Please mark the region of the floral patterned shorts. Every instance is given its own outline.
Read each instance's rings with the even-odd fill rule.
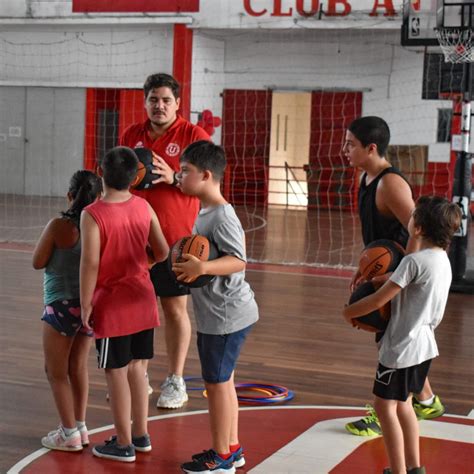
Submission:
[[[55,301],[45,306],[42,318],[41,319],[50,325],[62,335],[65,336],[74,336],[78,333],[91,337],[93,336],[93,332],[85,329],[82,324],[80,302],[78,298],[75,299]]]

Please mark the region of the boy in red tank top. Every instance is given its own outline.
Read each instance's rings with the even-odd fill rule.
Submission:
[[[159,325],[157,306],[153,287],[148,274],[148,259],[146,248],[149,244],[156,259],[160,261],[166,259],[169,249],[155,213],[145,200],[130,193],[129,188],[136,176],[138,160],[132,149],[125,147],[115,147],[106,154],[100,165],[103,178],[104,195],[101,200],[86,207],[81,216],[82,251],[80,269],[80,291],[82,322],[87,329],[94,328],[99,368],[104,368],[110,397],[110,404],[117,434],[103,444],[93,447],[93,454],[99,457],[125,462],[135,462],[135,451],[151,451],[151,442],[147,432],[148,400],[146,372],[146,361],[153,357],[153,342],[154,328]]]

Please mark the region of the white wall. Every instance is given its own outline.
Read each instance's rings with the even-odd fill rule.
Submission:
[[[23,17],[40,16],[55,16],[59,14],[70,14],[72,10],[72,0],[9,0],[1,0],[0,5],[0,17],[15,17],[19,18]]]
[[[337,15],[330,16],[315,14],[308,16],[302,16],[298,13],[295,0],[281,0],[277,2],[273,0],[250,0],[250,9],[259,14],[253,15],[245,9],[244,0],[200,0],[200,12],[192,15],[196,26],[203,28],[227,28],[244,29],[267,28],[271,29],[286,28],[333,28],[344,24],[346,28],[362,26],[372,28],[399,28],[401,22],[402,0],[396,0],[384,2],[380,0],[345,0],[344,2],[335,0],[320,0],[319,5],[324,12],[328,12],[330,3]],[[307,13],[311,12],[313,2],[309,0],[303,2],[303,8]],[[393,5],[395,15],[388,17],[383,15],[388,12],[390,4]],[[376,16],[369,16],[376,5]],[[281,4],[281,10],[277,6]]]
[[[215,37],[210,33],[195,31],[193,39],[192,87],[191,92],[191,110],[195,112],[199,112],[205,109],[211,110],[214,116],[222,117],[222,98],[220,95],[224,89],[224,64],[225,42],[223,38]],[[221,126],[216,131],[212,138],[215,143],[221,144]],[[191,122],[196,123],[198,119],[197,114],[191,113]]]
[[[25,102],[26,88],[22,87],[0,87],[0,169],[2,170],[0,174],[0,193],[24,193],[24,175],[25,171],[24,152]]]
[[[393,144],[436,144],[437,110],[440,106],[451,107],[450,102],[426,101],[421,99],[423,64],[423,53],[400,47],[400,32],[360,30],[316,31],[312,30],[304,32],[248,32],[230,35],[225,42],[225,62],[224,71],[226,88],[239,88],[305,90],[326,89],[363,90],[363,115],[379,115],[385,118],[391,127]]]
[[[65,196],[67,191],[70,178],[75,171],[83,168],[85,122],[84,121],[86,101],[85,96],[85,89],[77,88],[62,88],[28,87],[26,93],[26,102],[25,111],[27,111],[25,130],[25,137],[27,141],[25,148],[25,195],[53,196]]]
[[[296,8],[296,0],[281,0],[281,13],[279,17],[275,7],[278,3],[273,0],[250,0],[250,9],[263,14],[254,17],[245,9],[244,0],[200,0],[200,12],[191,14],[185,12],[181,15],[192,16],[196,24],[201,27],[214,28],[254,28],[264,26],[268,28],[295,27],[294,19],[309,27],[321,27],[316,23],[334,23],[359,21],[360,24],[374,25],[383,22],[388,28],[392,27],[393,17],[388,18],[384,16],[388,9],[389,4],[393,5],[395,12],[395,19],[400,20],[403,0],[392,0],[392,2],[385,2],[378,0],[345,0],[344,2],[335,0],[322,0],[323,11],[329,11],[328,5],[332,3],[336,12],[345,16],[322,17],[320,20],[316,14],[307,18],[300,16]],[[63,17],[72,15],[72,4],[72,0],[1,0],[0,5],[0,17],[19,16],[26,16],[35,18],[46,17]],[[312,0],[304,0],[303,7],[308,14],[312,9]],[[369,16],[376,4],[378,16]],[[110,4],[114,5],[114,0],[109,0]],[[154,12],[144,12],[150,15]],[[350,12],[346,6],[350,5]],[[132,3],[136,0],[128,0]],[[422,5],[427,4],[425,0]],[[73,14],[77,16],[83,14]],[[138,12],[133,15],[141,14]]]
[[[392,143],[401,145],[420,144],[430,146],[430,158],[437,161],[449,158],[448,145],[436,145],[437,108],[451,106],[450,102],[422,101],[421,96],[423,57],[422,52],[400,47],[399,31],[383,30],[296,30],[286,31],[220,30],[198,30],[194,33],[194,45],[191,110],[198,112],[208,108],[217,116],[222,116],[222,90],[231,88],[254,89],[306,90],[325,89],[360,90],[364,91],[363,114],[378,114],[387,119],[392,131]],[[81,89],[85,87],[142,87],[144,78],[150,73],[158,71],[172,72],[173,41],[171,25],[139,26],[46,26],[4,27],[0,33],[0,86],[72,87]],[[6,162],[11,153],[20,153],[18,147],[12,151],[12,141],[1,142],[6,127],[0,131],[0,162]],[[13,120],[15,110],[3,98],[0,124]],[[76,99],[66,93],[61,97],[63,110],[74,108]],[[221,142],[221,127],[212,138],[217,143]],[[44,169],[38,168],[39,182]],[[17,188],[11,181],[4,185]],[[83,124],[84,115],[76,115]],[[193,114],[192,121],[197,122],[197,115]],[[56,187],[51,192],[58,192]]]
[[[9,17],[22,17],[26,15],[27,8],[26,4],[26,0],[2,0],[0,3],[0,16]]]
[[[0,33],[0,85],[22,85],[88,87],[142,87],[144,79],[149,74],[157,71],[172,72],[173,41],[172,26],[166,25],[158,25],[151,27],[128,26],[124,27],[103,26],[40,26],[4,27]]]
[[[0,193],[19,194],[41,196],[65,196],[72,173],[83,167],[84,141],[85,89],[76,88],[0,87],[0,109],[9,113],[2,113],[0,117],[0,165],[3,171],[0,176]]]

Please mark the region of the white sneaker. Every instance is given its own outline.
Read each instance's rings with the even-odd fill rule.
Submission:
[[[152,395],[153,391],[153,389],[149,382],[149,378],[148,373],[145,373],[145,376],[147,380],[148,384],[148,394],[149,396]]]
[[[88,430],[86,425],[84,425],[80,427],[78,425],[78,430],[80,434],[81,438],[81,443],[83,447],[87,447],[89,444]]]
[[[68,451],[80,451],[84,448],[81,443],[81,436],[77,428],[73,433],[68,436],[66,435],[62,426],[60,426],[57,430],[49,432],[47,436],[43,437],[41,441],[43,446],[49,449],[55,450]]]
[[[186,385],[182,376],[174,375],[168,376],[161,386],[162,390],[157,402],[157,408],[163,408],[174,409],[182,407],[188,400],[188,395],[186,391]]]

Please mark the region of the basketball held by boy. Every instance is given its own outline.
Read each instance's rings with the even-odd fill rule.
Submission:
[[[358,193],[358,209],[361,225],[362,237],[365,247],[380,239],[388,239],[399,243],[409,253],[417,250],[418,242],[408,236],[408,224],[415,206],[413,194],[410,185],[401,172],[388,161],[387,154],[390,141],[390,128],[383,118],[375,116],[366,116],[355,119],[348,127],[343,148],[343,153],[349,164],[362,171]],[[444,414],[445,408],[439,396],[434,393],[427,377],[421,392],[413,396],[413,404],[419,419],[432,419]],[[369,436],[381,434],[380,424],[374,409],[369,405],[367,417],[345,424],[346,430],[352,434],[360,436]],[[351,293],[363,279],[359,271],[355,271],[350,286]],[[373,278],[374,283],[383,283],[389,278],[390,272]],[[384,332],[378,332],[375,337],[376,341],[380,340]]]
[[[432,196],[422,196],[418,201],[408,224],[409,237],[416,241],[418,250],[407,255],[385,283],[374,293],[346,307],[343,313],[347,323],[391,302],[391,317],[384,335],[378,345],[379,352],[378,363],[373,388],[375,410],[379,420],[390,465],[384,474],[424,474],[425,470],[421,464],[418,420],[412,402],[413,393],[419,393],[424,386],[432,360],[439,355],[435,334],[435,330],[443,318],[452,278],[451,267],[446,250],[461,221],[460,207],[442,197]]]
[[[182,254],[183,261],[174,263],[172,269],[177,275],[177,280],[186,283],[191,282],[203,275],[215,275],[215,279],[201,288],[191,288],[191,292],[197,329],[197,342],[202,374],[208,396],[210,429],[212,436],[211,448],[190,456],[191,460],[180,465],[185,473],[234,473],[236,467],[242,467],[246,462],[238,431],[238,403],[234,380],[234,373],[241,350],[248,335],[259,316],[254,294],[245,278],[246,255],[245,250],[245,233],[233,208],[221,194],[221,184],[226,164],[224,149],[207,141],[199,141],[188,146],[180,159],[180,172],[178,176],[178,185],[183,193],[199,198],[201,207],[192,232],[204,236],[217,248],[218,258],[204,261],[190,254]],[[196,450],[203,448],[196,445]]]

